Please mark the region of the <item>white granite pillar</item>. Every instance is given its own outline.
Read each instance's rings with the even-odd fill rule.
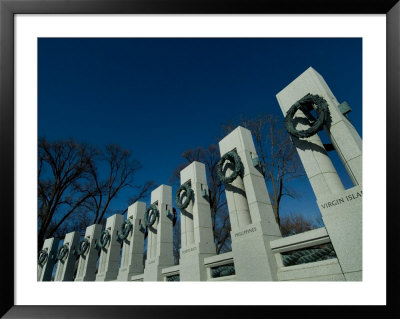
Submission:
[[[362,182],[361,170],[361,161],[362,157],[361,140],[354,128],[348,120],[342,113],[339,108],[339,104],[324,80],[314,69],[310,67],[302,74],[276,95],[278,101],[284,115],[285,115],[292,105],[309,93],[321,96],[327,101],[329,108],[331,119],[330,127],[326,129],[333,146],[336,150],[355,186]],[[312,187],[317,198],[328,193],[340,193],[344,191],[343,185],[318,135],[316,134],[308,138],[299,139],[295,137],[292,138]],[[305,118],[304,114],[299,110],[294,118]],[[301,130],[310,126],[298,124],[296,128]]]
[[[190,187],[193,191],[194,195],[189,204],[185,209],[181,209],[181,238],[180,261],[180,281],[205,281],[207,278],[206,269],[204,266],[204,258],[212,256],[216,254],[216,248],[214,243],[214,239],[212,227],[211,214],[209,203],[202,195],[203,191],[209,195],[206,176],[205,164],[195,161],[180,172],[181,180],[181,185],[190,182]]]
[[[115,280],[118,275],[118,267],[121,249],[121,244],[117,240],[117,231],[119,231],[121,226],[123,222],[123,215],[119,214],[116,214],[107,218],[105,230],[110,234],[110,239],[103,248],[100,248],[101,250],[98,268],[98,272],[96,276],[96,281],[108,281]]]
[[[248,204],[247,198],[244,190],[245,190],[243,179],[239,177],[234,180],[231,184],[226,184],[225,187],[227,191],[226,194],[228,203],[236,203],[231,206],[230,216],[232,216],[230,220],[231,224],[235,224],[237,228],[241,228],[246,226],[252,223],[250,211]],[[228,167],[225,174],[228,176],[232,174],[232,170]]]
[[[64,257],[58,261],[57,268],[55,276],[55,281],[72,281],[74,273],[76,260],[77,259],[76,250],[79,243],[80,235],[79,233],[74,231],[69,233],[65,235],[65,238],[63,244],[60,248],[65,247],[66,253]]]
[[[292,138],[316,196],[324,223],[331,240],[346,280],[359,281],[362,277],[362,142],[360,137],[353,126],[343,114],[338,102],[320,74],[310,67],[285,88],[276,95],[284,116],[294,103],[309,93],[320,96],[326,100],[331,118],[331,124],[324,127],[332,143],[355,186],[351,189],[345,190],[317,134],[308,138],[301,139],[294,137]],[[296,117],[304,117],[301,111],[297,111]],[[308,128],[309,124],[296,127],[300,129]]]
[[[185,246],[186,247],[191,246],[195,244],[194,234],[193,207],[193,203],[191,200],[187,208],[182,211],[181,209],[181,247]]]
[[[37,273],[37,281],[51,281],[52,272],[53,272],[54,265],[56,261],[55,257],[58,249],[59,239],[55,238],[47,238],[44,242],[42,249],[43,252],[39,254],[39,257]]]
[[[95,281],[96,277],[96,265],[98,258],[98,251],[95,246],[99,239],[102,229],[102,225],[98,224],[94,224],[87,227],[85,233],[84,239],[77,245],[83,245],[82,244],[83,240],[87,240],[88,245],[86,250],[82,252],[79,258],[77,273],[75,281]],[[77,248],[79,251],[79,246]]]
[[[231,151],[236,151],[239,156],[244,167],[244,171],[243,178],[238,176],[232,184],[226,184],[225,187],[231,225],[232,250],[234,258],[235,271],[237,280],[242,281],[273,281],[277,280],[276,265],[275,259],[270,247],[270,241],[281,237],[280,230],[276,221],[263,176],[253,165],[253,158],[258,158],[250,131],[244,128],[239,126],[223,139],[219,143],[221,157]],[[224,176],[229,176],[230,172],[226,172]]]
[[[117,279],[119,281],[128,281],[134,275],[142,274],[144,269],[143,262],[144,237],[143,233],[139,229],[139,221],[143,219],[146,208],[146,204],[143,202],[135,202],[133,205],[129,206],[127,214],[127,220],[129,220],[132,225],[132,229],[129,233],[127,238],[123,242],[122,254],[121,259],[121,263]]]
[[[331,140],[333,146],[337,152],[350,178],[353,182],[354,186],[362,184],[362,141],[358,133],[340,108],[340,104],[321,75],[311,67],[290,84],[297,92],[309,91],[306,93],[317,94],[325,99],[329,106],[331,121],[329,127],[325,127],[325,130]]]
[[[166,215],[166,210],[170,210],[172,213],[172,187],[165,185],[161,185],[151,193],[151,203],[157,206],[158,212],[159,212],[158,217],[153,225],[148,228],[148,239],[147,258],[145,263],[144,276],[144,281],[162,281],[163,277],[161,272],[162,268],[168,267],[174,265],[173,250],[173,225],[171,220]]]

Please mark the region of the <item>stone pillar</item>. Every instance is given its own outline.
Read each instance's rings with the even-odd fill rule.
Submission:
[[[65,238],[63,244],[60,248],[66,245],[68,251],[62,260],[58,260],[57,270],[55,276],[55,281],[73,281],[73,277],[75,269],[76,257],[76,251],[79,243],[80,235],[79,233],[74,231],[69,233],[65,235]]]
[[[95,246],[99,239],[102,229],[102,225],[98,224],[94,224],[87,227],[84,238],[89,242],[87,250],[80,255],[79,260],[76,278],[75,277],[75,281],[95,281],[96,277],[96,265],[98,258],[98,251]],[[82,241],[78,244],[80,245]]]
[[[263,176],[253,164],[253,159],[258,158],[250,131],[244,128],[239,126],[223,139],[219,143],[221,157],[231,151],[236,151],[239,156],[244,167],[244,171],[243,178],[239,176],[234,180],[232,184],[226,184],[225,187],[231,225],[232,252],[233,252],[236,277],[238,281],[273,281],[277,280],[277,266],[269,244],[270,241],[281,237],[279,227],[276,222],[275,217]],[[230,171],[225,172],[225,176],[230,176]]]
[[[96,276],[96,281],[108,281],[115,280],[118,275],[118,267],[120,256],[121,248],[121,244],[117,240],[117,231],[119,231],[123,222],[123,215],[119,214],[116,214],[107,218],[105,230],[109,231],[110,239],[106,245],[101,250],[98,268],[98,272]]]
[[[345,190],[317,134],[308,138],[301,139],[294,137],[292,139],[296,147],[316,197],[324,223],[338,257],[339,262],[344,273],[346,280],[361,280],[362,276],[362,151],[362,142],[359,135],[344,114],[343,104],[340,105],[320,74],[310,67],[292,82],[287,87],[277,94],[277,98],[284,115],[294,103],[309,93],[323,97],[328,104],[331,119],[331,123],[325,129],[332,143],[347,171],[355,187]],[[297,125],[297,129],[309,128],[309,125]],[[295,117],[304,118],[302,112],[298,111]]]
[[[130,281],[131,276],[135,275],[142,274],[144,269],[143,262],[144,236],[142,232],[140,232],[139,227],[140,227],[139,222],[141,219],[143,222],[144,213],[146,209],[146,204],[143,202],[136,202],[132,205],[128,207],[127,218],[132,224],[132,229],[129,233],[128,237],[123,241],[122,255],[121,259],[121,263],[117,279],[119,281]]]
[[[344,114],[337,100],[320,74],[310,67],[284,89],[276,95],[284,116],[294,103],[309,93],[318,95],[324,98],[328,103],[331,119],[330,126],[325,129],[347,172],[354,185],[362,185],[362,142],[360,136]],[[293,139],[303,163],[304,167],[312,185],[317,198],[319,194],[325,194],[329,191],[332,193],[342,192],[344,189],[336,172],[318,136],[318,135],[300,140],[296,138]],[[322,172],[325,182],[318,181],[314,182],[313,179]],[[305,118],[301,111],[298,111],[295,116],[299,118]],[[320,164],[321,170],[315,170]],[[298,128],[302,130],[304,126],[302,128],[299,124]],[[325,183],[328,187],[324,187]]]
[[[165,185],[161,185],[151,193],[151,203],[156,205],[159,213],[159,215],[154,224],[148,228],[147,258],[145,263],[144,276],[144,281],[162,281],[161,269],[167,267],[174,265],[173,252],[173,225],[171,220],[166,215],[166,211],[169,210],[172,212],[172,187]]]
[[[43,260],[40,264],[38,261],[37,281],[51,281],[51,278],[55,262],[56,262],[55,256],[57,252],[59,241],[59,239],[55,238],[49,238],[44,241],[44,243],[42,249],[44,251],[43,256]]]
[[[341,193],[344,189],[343,185],[327,153],[319,136],[316,134],[308,138],[300,139],[292,136],[292,140],[295,145],[304,168],[315,194],[317,198],[328,193]],[[276,95],[284,116],[292,105],[303,97],[308,93],[315,94],[320,94],[317,92],[311,91],[308,85],[310,80],[303,82],[301,76]],[[300,124],[306,122],[306,116],[299,110],[294,118],[299,122],[295,129],[302,130],[309,127],[305,124]]]
[[[205,165],[195,161],[180,172],[181,180],[181,184],[190,182],[190,186],[194,193],[194,197],[186,208],[181,210],[181,238],[180,261],[180,281],[206,281],[207,277],[206,270],[204,266],[204,258],[212,256],[216,254],[216,250],[212,228],[211,214],[209,202],[202,196],[209,194],[207,183]]]
[[[345,103],[340,104],[321,75],[312,68],[310,67],[291,84],[292,85],[296,81],[303,83],[304,86],[306,82],[310,93],[320,95],[328,102],[331,118],[331,125],[325,129],[347,172],[354,185],[362,185],[362,141],[357,131],[348,119],[343,113],[351,110]],[[345,105],[347,110],[341,110]],[[300,88],[296,88],[297,90],[301,90]]]

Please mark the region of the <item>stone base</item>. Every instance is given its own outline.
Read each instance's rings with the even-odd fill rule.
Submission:
[[[362,276],[362,186],[357,186],[340,193],[322,197],[317,202],[327,231],[329,235],[334,248],[341,267],[347,280],[361,280]]]
[[[118,272],[107,272],[96,276],[96,281],[111,281],[116,280],[117,276],[118,276]]]
[[[95,267],[93,268],[87,268],[86,270],[86,274],[83,276],[77,277],[76,276],[75,281],[95,281],[96,279],[96,269]]]
[[[160,281],[161,279],[161,268],[158,264],[158,262],[154,259],[152,260],[146,260],[145,265],[144,273],[144,277],[143,280],[146,281]]]
[[[287,267],[283,267],[278,270],[278,280],[281,281],[346,281],[345,277],[339,264],[338,260],[334,258],[334,259],[325,260],[312,263],[306,263]]]
[[[277,239],[281,236],[271,236],[263,234],[262,228],[260,223],[249,225],[240,230],[235,232],[231,232],[232,244],[232,249],[235,268],[236,278],[237,281],[277,281],[277,267],[275,259],[270,248],[269,241]]]
[[[206,269],[204,265],[204,258],[210,257],[215,255],[215,248],[210,246],[207,253],[200,253],[200,251],[204,252],[204,249],[200,250],[198,245],[194,245],[194,246],[182,248],[180,254],[180,281],[207,281],[207,276]]]
[[[346,281],[362,281],[362,271],[357,271],[359,272],[351,272],[345,273],[345,277]]]
[[[141,271],[136,270],[139,268],[132,266],[130,267],[122,268],[120,269],[117,277],[117,281],[129,281],[132,276],[143,274],[143,266]]]
[[[163,268],[169,267],[174,265],[172,253],[170,256],[166,256],[158,257],[155,258],[150,260],[146,260],[145,264],[144,275],[144,281],[161,281],[163,280],[162,271]]]

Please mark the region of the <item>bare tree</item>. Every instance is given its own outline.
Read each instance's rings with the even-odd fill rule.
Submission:
[[[72,140],[49,142],[44,138],[40,138],[38,146],[38,247],[41,248],[45,238],[52,236],[65,220],[84,203],[88,200],[92,193],[88,180],[88,172],[89,168],[92,164],[94,154],[94,150],[87,145],[78,143]]]
[[[122,189],[129,187],[134,187],[133,183],[134,175],[141,167],[140,163],[136,159],[132,159],[130,151],[124,150],[119,146],[114,144],[111,144],[106,146],[104,151],[99,151],[99,159],[98,163],[92,162],[90,166],[89,172],[95,187],[95,192],[92,193],[88,201],[84,205],[94,213],[93,224],[101,222],[109,208],[110,204],[112,201]],[[104,166],[99,170],[100,165]]]
[[[205,164],[209,190],[209,199],[211,214],[212,225],[217,254],[223,253],[231,250],[230,230],[231,232],[229,217],[224,189],[222,182],[220,181],[216,172],[217,164],[220,158],[218,146],[212,143],[206,148],[198,147],[184,151],[182,155],[184,162],[176,168],[170,180],[173,183],[179,181],[179,174],[181,170],[194,161],[198,161]]]
[[[83,231],[89,224],[101,223],[111,210],[110,205],[123,188],[131,187],[139,191],[133,200],[146,197],[153,182],[148,182],[141,186],[133,185],[134,174],[141,168],[140,163],[131,157],[130,152],[114,144],[107,145],[104,150],[70,140],[65,140],[50,142],[43,138],[39,138],[38,167],[38,250],[42,247],[45,238],[56,235],[61,236],[63,232],[75,230]]]
[[[281,222],[280,226],[282,235],[284,237],[300,233],[317,228],[323,226],[323,223],[321,217],[314,218],[314,219],[310,218],[306,218],[303,214],[291,214],[281,218]]]
[[[294,189],[290,187],[290,180],[303,176],[305,174],[296,150],[287,131],[281,119],[274,115],[264,114],[254,119],[241,118],[240,125],[250,130],[252,134],[261,164],[265,171],[265,177],[272,205],[277,223],[280,225],[280,205],[281,201],[284,196],[295,198],[299,196]],[[235,125],[229,124],[224,126],[224,130],[228,133],[234,129]]]

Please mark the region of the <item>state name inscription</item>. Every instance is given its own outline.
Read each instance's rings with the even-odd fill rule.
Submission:
[[[335,199],[331,201],[326,202],[323,204],[321,204],[321,207],[324,209],[331,207],[332,207],[346,203],[357,199],[362,197],[362,191],[361,191],[351,194]]]
[[[245,235],[249,233],[255,232],[257,230],[256,227],[252,227],[252,228],[244,230],[234,234],[234,237],[239,237]]]
[[[193,247],[182,251],[182,254],[186,254],[186,253],[197,250],[197,247]]]

